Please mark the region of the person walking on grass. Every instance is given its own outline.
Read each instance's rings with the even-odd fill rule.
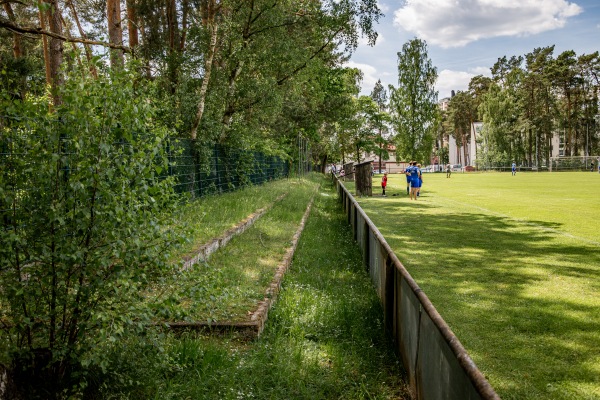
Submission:
[[[414,161],[410,170],[411,183],[410,198],[412,200],[417,200],[417,195],[418,191],[420,188],[420,179],[421,172],[419,168],[417,167],[417,163],[418,162]]]
[[[449,178],[451,177],[451,170],[452,172],[451,165],[449,164],[447,164],[446,169],[446,177]]]
[[[382,196],[385,197],[386,197],[385,191],[387,184],[387,173],[386,171],[383,175],[381,183],[382,189]]]
[[[515,176],[516,174],[516,163],[513,161],[511,166],[512,176]]]
[[[421,164],[417,164],[418,170],[419,168],[419,173],[418,177],[419,181],[419,186],[417,192],[417,197],[421,196],[420,195],[420,193],[423,183],[421,167]]]
[[[411,172],[413,161],[410,161],[407,167],[405,168],[404,173],[406,176],[406,181],[407,189],[406,187],[407,195],[411,196],[410,195],[411,185]]]

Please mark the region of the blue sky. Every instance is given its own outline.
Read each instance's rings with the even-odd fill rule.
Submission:
[[[404,43],[416,37],[426,41],[428,54],[438,72],[437,92],[439,98],[449,97],[451,90],[467,90],[470,79],[476,75],[491,76],[490,69],[499,58],[523,55],[532,52],[535,48],[555,45],[554,57],[567,50],[574,50],[577,55],[593,53],[600,50],[600,0],[394,0],[379,0],[380,7],[385,15],[376,27],[380,37],[374,47],[367,46],[366,40],[361,40],[358,48],[349,61],[348,66],[360,68],[364,75],[361,94],[369,94],[379,78],[387,89],[388,83],[397,86],[397,55]]]

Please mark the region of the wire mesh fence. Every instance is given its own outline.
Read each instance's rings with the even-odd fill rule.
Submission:
[[[195,144],[190,140],[184,139],[174,139],[169,141],[167,148],[169,160],[169,175],[175,178],[175,190],[179,193],[188,193],[194,198],[216,193],[220,193],[235,190],[248,185],[255,185],[288,176],[290,171],[288,163],[280,157],[274,156],[268,156],[260,152],[232,149],[216,145],[209,148],[194,148]]]
[[[83,146],[97,146],[97,152],[105,152],[110,157],[118,157],[116,168],[126,168],[128,154],[133,154],[132,144],[128,137],[150,137],[147,133],[117,132],[121,127],[104,128],[110,132],[95,132],[88,135],[105,136],[108,140],[88,140],[85,134],[72,131],[83,127],[75,127],[64,120],[34,119],[7,117],[0,115],[0,223],[6,228],[16,222],[13,217],[17,214],[35,212],[29,207],[49,192],[47,182],[52,181],[61,187],[57,193],[67,198],[75,186],[87,184],[83,182],[76,182],[80,168],[90,168],[89,157],[92,152],[88,147],[83,152]],[[174,191],[180,194],[187,194],[190,199],[236,190],[249,185],[256,185],[288,176],[293,165],[281,157],[269,156],[259,152],[228,148],[224,146],[201,146],[188,139],[168,138],[162,142],[162,155],[149,151],[147,157],[165,157],[167,167],[156,171],[164,179],[171,177]],[[42,177],[49,174],[55,174],[52,179]]]

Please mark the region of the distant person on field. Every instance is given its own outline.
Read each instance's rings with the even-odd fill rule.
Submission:
[[[452,172],[451,165],[449,164],[447,164],[446,169],[446,177],[449,178],[451,177],[451,170]]]
[[[512,172],[512,176],[515,176],[516,174],[516,164],[517,163],[513,162],[511,168]]]
[[[409,165],[405,168],[404,173],[406,176],[406,181],[407,189],[406,187],[407,195],[410,195],[411,181],[411,173],[412,165],[413,161],[410,161]]]
[[[591,172],[594,172],[595,170],[594,165],[595,165],[593,160],[592,162],[591,160]]]
[[[420,178],[421,172],[419,168],[417,167],[417,163],[418,162],[414,161],[410,170],[410,175],[411,179],[410,186],[411,184],[410,195],[410,199],[413,200],[417,200],[417,195],[418,191],[420,188]]]
[[[419,187],[417,191],[417,197],[421,196],[420,195],[420,193],[423,183],[421,167],[421,164],[417,164],[418,170],[419,168],[419,173],[418,177],[419,181]]]
[[[383,175],[381,183],[382,189],[382,196],[386,197],[385,191],[387,184],[387,173],[386,171]]]
[[[598,171],[600,174],[600,156],[597,160],[597,165]]]

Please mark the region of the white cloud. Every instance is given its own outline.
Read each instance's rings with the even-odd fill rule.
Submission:
[[[366,37],[360,37],[358,41],[358,45],[360,46],[369,47],[376,47],[380,45],[385,42],[385,37],[380,33],[382,32],[378,32],[378,36],[376,42],[374,46],[370,46],[368,43],[368,38]]]
[[[374,87],[379,78],[376,68],[370,65],[366,64],[357,63],[350,61],[345,64],[346,67],[353,68],[357,68],[361,70],[363,74],[363,78],[361,86],[363,90],[361,91],[365,93],[370,93]]]
[[[579,14],[583,11],[581,7],[566,0],[406,0],[405,4],[394,12],[394,25],[415,35],[433,45],[437,45],[446,48],[464,46],[469,43],[481,39],[503,36],[526,36],[564,27],[568,18]]]
[[[475,76],[480,74],[476,73],[461,71],[454,71],[445,69],[439,73],[435,88],[438,92],[438,98],[450,97],[452,90],[456,91],[467,91],[470,80]]]
[[[491,77],[491,69],[488,67],[476,67],[469,70],[471,72],[475,75],[481,75],[489,77]]]
[[[377,1],[377,4],[379,8],[384,14],[388,12],[390,9],[389,5],[386,4],[381,1]]]

